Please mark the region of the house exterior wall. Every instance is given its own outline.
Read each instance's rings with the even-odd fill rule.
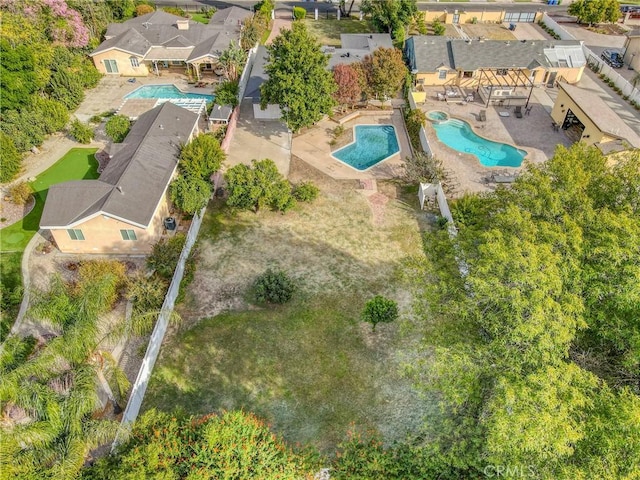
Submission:
[[[457,84],[458,75],[458,71],[447,71],[446,78],[443,79],[439,78],[439,72],[420,72],[416,74],[416,83],[422,85],[429,86],[453,85]]]
[[[85,240],[72,240],[66,229],[51,229],[51,233],[60,251],[66,253],[134,254],[147,254],[151,252],[153,244],[159,240],[164,230],[163,220],[169,215],[169,206],[166,193],[158,206],[148,229],[143,229],[111,217],[100,215],[84,222],[73,228],[82,231]],[[123,240],[120,230],[134,230],[137,240]]]
[[[98,71],[103,74],[129,76],[148,76],[150,70],[143,60],[143,57],[135,55],[115,49],[104,52],[102,52],[92,57],[95,66]],[[117,63],[118,73],[109,74],[105,66],[104,60],[115,60]],[[133,57],[137,58],[139,63],[139,67],[133,67],[130,59]]]
[[[628,37],[625,42],[625,53],[623,57],[623,61],[637,71],[640,71],[640,37]]]
[[[480,10],[463,10],[462,8],[458,8],[459,24],[472,23],[474,18],[476,19],[477,23],[501,23],[505,21],[506,11],[502,10],[503,11],[488,12]],[[449,8],[445,10],[424,11],[424,18],[426,23],[431,23],[435,20],[438,20],[443,23],[452,24],[454,19],[455,12],[455,8]],[[535,19],[535,23],[541,20],[544,12],[536,12]]]
[[[588,145],[592,145],[598,143],[604,143],[613,139],[601,131],[590,119],[579,106],[568,96],[564,90],[560,89],[551,113],[552,118],[557,125],[563,125],[568,109],[571,109],[576,116],[585,127],[581,140]]]

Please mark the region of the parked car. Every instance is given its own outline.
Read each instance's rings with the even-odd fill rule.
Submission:
[[[623,67],[623,58],[619,51],[613,50],[607,50],[602,51],[601,58],[608,64],[614,68],[619,68]]]

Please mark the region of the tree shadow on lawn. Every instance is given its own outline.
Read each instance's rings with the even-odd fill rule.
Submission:
[[[387,443],[404,439],[421,428],[426,417],[438,414],[434,398],[422,396],[402,373],[406,363],[413,363],[425,354],[420,350],[421,321],[413,319],[408,291],[388,285],[400,281],[397,277],[398,264],[369,264],[331,247],[318,238],[315,242],[298,242],[297,249],[315,252],[322,257],[334,259],[335,265],[343,263],[358,264],[359,286],[330,265],[322,265],[325,285],[311,284],[304,281],[305,264],[287,264],[287,271],[302,284],[290,304],[279,306],[248,306],[246,310],[226,312],[209,318],[198,319],[196,324],[166,340],[149,385],[143,409],[157,408],[169,412],[177,408],[189,414],[202,414],[224,410],[243,409],[260,415],[292,444],[313,445],[326,453],[332,452],[352,427],[379,431]],[[376,292],[401,300],[405,314],[402,319],[390,324],[379,325],[375,333],[359,319],[365,302]],[[376,271],[387,272],[382,276],[375,276]]]

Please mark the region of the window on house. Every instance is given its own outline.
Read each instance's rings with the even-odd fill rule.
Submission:
[[[139,67],[139,62],[137,58],[135,57],[131,57],[130,60],[131,66],[135,68]]]
[[[439,79],[446,79],[447,73],[447,71],[445,70],[439,70]]]
[[[424,78],[420,78],[417,80],[417,84],[423,85],[425,83],[425,79]]]
[[[466,71],[464,72],[463,73],[463,77],[466,78],[472,78],[474,72],[472,71]]]
[[[507,69],[497,69],[496,74],[502,76],[506,76],[508,72],[507,73]]]
[[[111,74],[115,74],[119,73],[118,69],[117,62],[116,60],[109,59],[105,59],[104,62],[106,72]]]
[[[183,65],[183,62],[181,61],[171,61],[171,65],[178,66]]]
[[[137,240],[137,238],[134,230],[120,230],[121,235],[123,240]]]
[[[82,230],[78,229],[69,229],[67,230],[69,237],[73,240],[85,240]]]

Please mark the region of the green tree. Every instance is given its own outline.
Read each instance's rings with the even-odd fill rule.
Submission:
[[[362,313],[362,320],[372,324],[372,330],[374,333],[378,323],[389,323],[398,318],[398,307],[396,302],[380,295],[376,295],[366,303],[365,307]]]
[[[261,39],[267,27],[265,26],[264,21],[257,15],[247,18],[243,21],[240,39],[240,47],[246,51],[254,47]]]
[[[253,209],[256,213],[263,208],[267,207],[273,210],[285,212],[296,204],[291,192],[291,187],[289,183],[278,171],[274,162],[268,158],[260,161],[252,160],[252,166],[239,164],[231,168],[225,174],[229,196],[227,200],[227,205],[243,210]]]
[[[305,181],[295,185],[293,189],[292,194],[296,200],[304,202],[311,202],[315,200],[318,196],[320,192],[319,188],[316,185],[309,181]]]
[[[392,34],[397,30],[401,28],[406,28],[411,21],[418,13],[416,0],[362,0],[360,8],[362,12],[371,16],[373,23],[378,31]]]
[[[33,122],[28,115],[22,114],[14,110],[3,112],[0,124],[0,129],[12,139],[18,151],[23,152],[30,150],[33,146],[37,146],[41,145],[45,137],[43,122]]]
[[[106,134],[111,138],[114,143],[119,143],[123,142],[129,132],[131,127],[131,123],[128,117],[121,115],[114,115],[106,122],[105,127]]]
[[[230,42],[226,50],[220,55],[219,60],[220,65],[224,68],[227,79],[235,83],[238,79],[241,71],[245,64],[247,59],[247,53],[233,42]]]
[[[283,120],[292,131],[296,132],[319,121],[323,116],[329,114],[334,104],[332,96],[336,89],[331,72],[327,71],[328,59],[320,50],[318,42],[308,31],[303,22],[294,22],[290,30],[283,30],[271,45],[267,47],[269,57],[265,70],[269,78],[261,87],[261,104],[263,109],[269,104],[278,104],[281,108]]]
[[[175,206],[183,212],[190,214],[195,214],[208,204],[212,194],[212,187],[211,183],[199,177],[195,177],[190,175],[180,175],[170,184],[170,197]]]
[[[620,16],[620,8],[618,0],[579,0],[570,4],[568,11],[570,15],[576,16],[579,23],[588,23],[589,25],[606,22],[615,23]]]
[[[231,105],[235,108],[238,104],[238,100],[239,86],[237,81],[226,81],[218,84],[215,89],[215,98],[214,103],[218,105]]]
[[[2,60],[0,63],[0,87],[2,91],[0,98],[0,110],[15,109],[20,109],[29,103],[33,94],[38,91],[40,87],[38,83],[35,68],[36,59],[33,53],[33,47],[26,45],[20,45],[12,46],[5,37],[0,39],[0,53]]]
[[[186,176],[201,179],[209,183],[212,175],[220,169],[225,158],[225,154],[221,148],[219,142],[213,135],[205,134],[200,134],[194,138],[191,142],[183,146],[180,153],[179,170]]]
[[[32,122],[37,123],[45,134],[49,134],[63,130],[69,120],[69,113],[65,105],[58,101],[39,96],[37,96],[32,99],[30,107],[26,111]]]
[[[132,0],[106,0],[106,3],[110,9],[115,19],[120,20],[125,20],[130,18],[134,15],[136,7],[136,3]]]
[[[84,473],[83,478],[94,480],[129,477],[136,478],[157,478],[161,477],[178,478],[274,479],[291,480],[312,477],[320,468],[319,457],[311,452],[294,453],[281,438],[271,433],[266,425],[252,414],[241,412],[226,412],[219,415],[212,414],[200,417],[185,418],[151,410],[144,413],[135,425],[129,441],[120,447],[116,455],[104,457]]]
[[[11,137],[0,130],[0,150],[2,153],[2,161],[0,161],[0,183],[6,183],[12,181],[20,170],[22,165],[22,157],[16,148]]]
[[[401,51],[395,48],[379,48],[370,55],[365,56],[362,62],[362,66],[367,86],[367,91],[369,95],[383,101],[391,97],[395,96],[403,84],[407,72],[407,68],[403,61]]]

